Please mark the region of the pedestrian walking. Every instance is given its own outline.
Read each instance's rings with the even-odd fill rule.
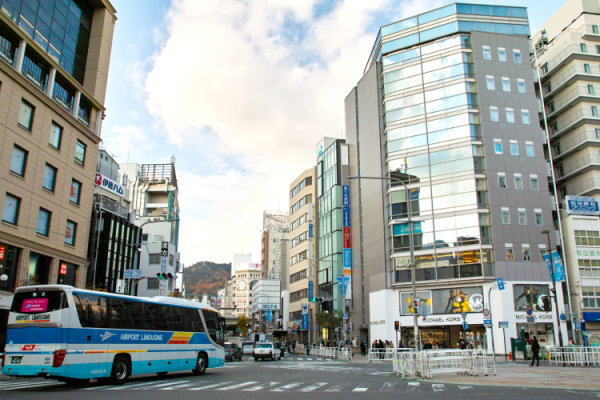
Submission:
[[[379,352],[379,357],[380,359],[384,359],[385,353],[385,346],[382,340],[379,340],[378,344]]]
[[[360,344],[361,356],[364,357],[366,356],[366,345],[363,339]]]
[[[532,360],[530,367],[534,367],[534,363],[537,359],[537,361],[536,367],[539,367],[539,356],[540,346],[536,336],[533,336],[533,338],[531,342]]]

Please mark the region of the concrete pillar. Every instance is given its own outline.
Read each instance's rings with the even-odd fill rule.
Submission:
[[[59,270],[60,260],[59,258],[52,258],[50,269],[48,276],[48,280],[47,284],[57,284],[58,280],[58,274]]]
[[[75,286],[78,288],[85,288],[86,286],[87,274],[88,270],[88,266],[84,265],[79,265],[77,268],[76,273]]]
[[[22,70],[25,53],[26,48],[27,44],[25,40],[21,40],[18,47],[17,52],[17,56],[16,61],[15,68],[18,72],[22,74]]]
[[[77,118],[78,116],[79,108],[81,97],[81,92],[79,91],[77,91],[75,95],[74,104],[72,111],[72,114],[74,118]]]
[[[19,253],[18,263],[17,264],[17,271],[16,276],[15,287],[23,286],[23,282],[27,277],[29,265],[29,250],[23,248]]]
[[[49,75],[48,83],[47,88],[46,94],[51,98],[53,97],[54,86],[55,84],[56,70],[55,68],[51,68]]]
[[[96,110],[96,114],[95,131],[96,136],[100,137],[101,135],[101,129],[103,117],[103,111],[101,110]]]

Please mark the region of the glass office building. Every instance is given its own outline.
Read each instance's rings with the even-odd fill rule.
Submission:
[[[539,232],[553,225],[549,192],[538,181],[546,178],[541,129],[532,120],[537,111],[532,72],[526,61],[529,55],[529,29],[526,8],[454,4],[381,27],[362,79],[346,98],[346,121],[347,143],[351,146],[350,167],[359,176],[390,179],[363,179],[353,187],[361,200],[351,206],[353,224],[360,224],[361,230],[353,230],[352,241],[360,246],[360,257],[353,257],[352,271],[363,271],[362,279],[352,279],[354,335],[363,339],[394,339],[393,322],[387,315],[400,315],[403,344],[414,345],[412,307],[412,279],[416,280],[418,297],[427,301],[430,318],[422,321],[421,342],[434,341],[452,347],[462,338],[488,347],[482,313],[488,306],[488,291],[499,276],[509,283],[505,295],[513,299],[513,285],[548,285],[549,273],[540,252],[546,249],[546,237]],[[415,276],[410,272],[409,217],[413,225]],[[502,316],[506,322],[521,319],[516,302],[514,311]],[[462,311],[468,314],[469,331],[462,333]],[[495,291],[490,301],[502,301]]]

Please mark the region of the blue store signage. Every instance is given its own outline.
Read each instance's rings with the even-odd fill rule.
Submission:
[[[349,185],[342,185],[342,206],[349,206],[350,204],[350,192]]]

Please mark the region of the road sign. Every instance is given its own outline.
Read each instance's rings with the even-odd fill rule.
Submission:
[[[313,238],[313,224],[311,223],[309,223],[308,228],[308,235],[310,240],[314,239]]]
[[[490,319],[484,319],[484,326],[489,327],[487,328],[491,328],[492,326],[492,320]]]
[[[483,312],[483,316],[485,317],[489,317],[490,313],[491,312],[487,309],[484,309]]]
[[[565,321],[566,317],[564,313],[561,313],[560,315],[560,319],[561,321]]]
[[[535,318],[532,316],[527,316],[526,318],[526,322],[529,323],[535,323]]]
[[[142,273],[142,271],[140,270],[127,269],[125,270],[124,271],[124,279],[141,279]]]
[[[463,320],[466,320],[467,316],[467,313],[466,312],[462,312],[461,315]]]
[[[499,328],[506,329],[508,329],[509,325],[509,322],[507,321],[499,321],[498,324],[499,324]]]
[[[308,298],[311,299],[313,298],[314,288],[314,286],[313,281],[309,281],[308,290]],[[313,300],[308,300],[311,301]]]
[[[346,320],[348,319],[348,313],[343,313],[343,319]]]
[[[497,278],[497,282],[498,288],[499,290],[503,290],[505,289],[505,285],[503,279],[504,278]]]
[[[528,308],[526,311],[526,315],[528,316],[532,316],[533,315],[533,311],[532,308]]]

